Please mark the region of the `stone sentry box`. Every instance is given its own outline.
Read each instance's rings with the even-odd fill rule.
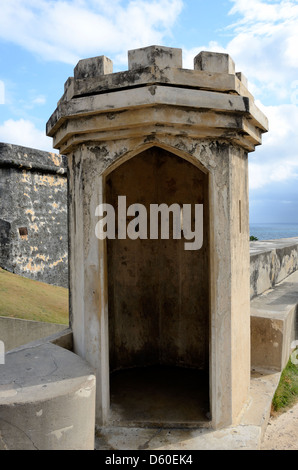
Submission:
[[[250,314],[248,186],[248,153],[261,143],[261,137],[268,127],[267,119],[255,105],[242,73],[235,73],[234,61],[227,54],[202,52],[194,58],[194,70],[182,69],[182,53],[180,49],[157,46],[128,51],[129,71],[112,73],[112,62],[104,56],[81,60],[74,69],[74,77],[67,80],[64,93],[47,125],[47,135],[53,137],[53,146],[68,156],[69,178],[70,295],[71,325],[74,337],[74,350],[95,368],[97,380],[96,422],[100,425],[120,425],[207,426],[217,428],[234,423],[248,398],[250,379]],[[125,195],[128,204],[204,204],[203,247],[196,251],[184,251],[183,240],[99,240],[94,232],[97,224],[96,208],[101,202],[117,206],[118,195]]]

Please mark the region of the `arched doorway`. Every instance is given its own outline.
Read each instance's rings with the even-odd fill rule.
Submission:
[[[148,216],[148,239],[118,239],[117,232],[119,221],[116,216],[116,239],[107,241],[109,347],[111,419],[124,424],[191,424],[210,419],[209,390],[210,290],[209,269],[210,248],[209,237],[209,216],[208,175],[190,162],[161,148],[153,147],[124,162],[106,177],[106,202],[116,209],[120,196],[126,196],[126,206],[137,203],[146,207]],[[185,238],[174,239],[170,230],[170,239],[150,239],[150,204],[180,204],[191,204],[194,212],[194,204],[203,204],[203,246],[198,250],[185,250]]]

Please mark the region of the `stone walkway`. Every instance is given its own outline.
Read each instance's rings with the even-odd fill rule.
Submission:
[[[268,424],[263,442],[261,446],[261,450],[298,450],[298,402],[295,406],[286,412],[276,417],[271,417]]]

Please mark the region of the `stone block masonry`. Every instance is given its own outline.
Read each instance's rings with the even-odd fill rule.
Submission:
[[[67,228],[67,166],[65,157],[57,154],[0,142],[0,266],[9,271],[36,280],[64,287],[68,287],[68,251]]]

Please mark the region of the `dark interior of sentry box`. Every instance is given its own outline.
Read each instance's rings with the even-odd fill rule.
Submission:
[[[113,205],[117,212],[118,196],[126,196],[127,208],[130,204],[141,203],[148,209],[148,238],[150,223],[150,204],[203,204],[204,210],[203,228],[204,232],[203,247],[199,250],[185,250],[185,239],[177,240],[170,235],[170,239],[145,240],[117,239],[117,219],[116,224],[116,239],[107,241],[108,268],[109,353],[111,413],[118,422],[145,424],[193,423],[207,420],[209,411],[209,222],[208,175],[190,162],[160,148],[153,147],[125,162],[112,172],[106,180],[106,202]]]

